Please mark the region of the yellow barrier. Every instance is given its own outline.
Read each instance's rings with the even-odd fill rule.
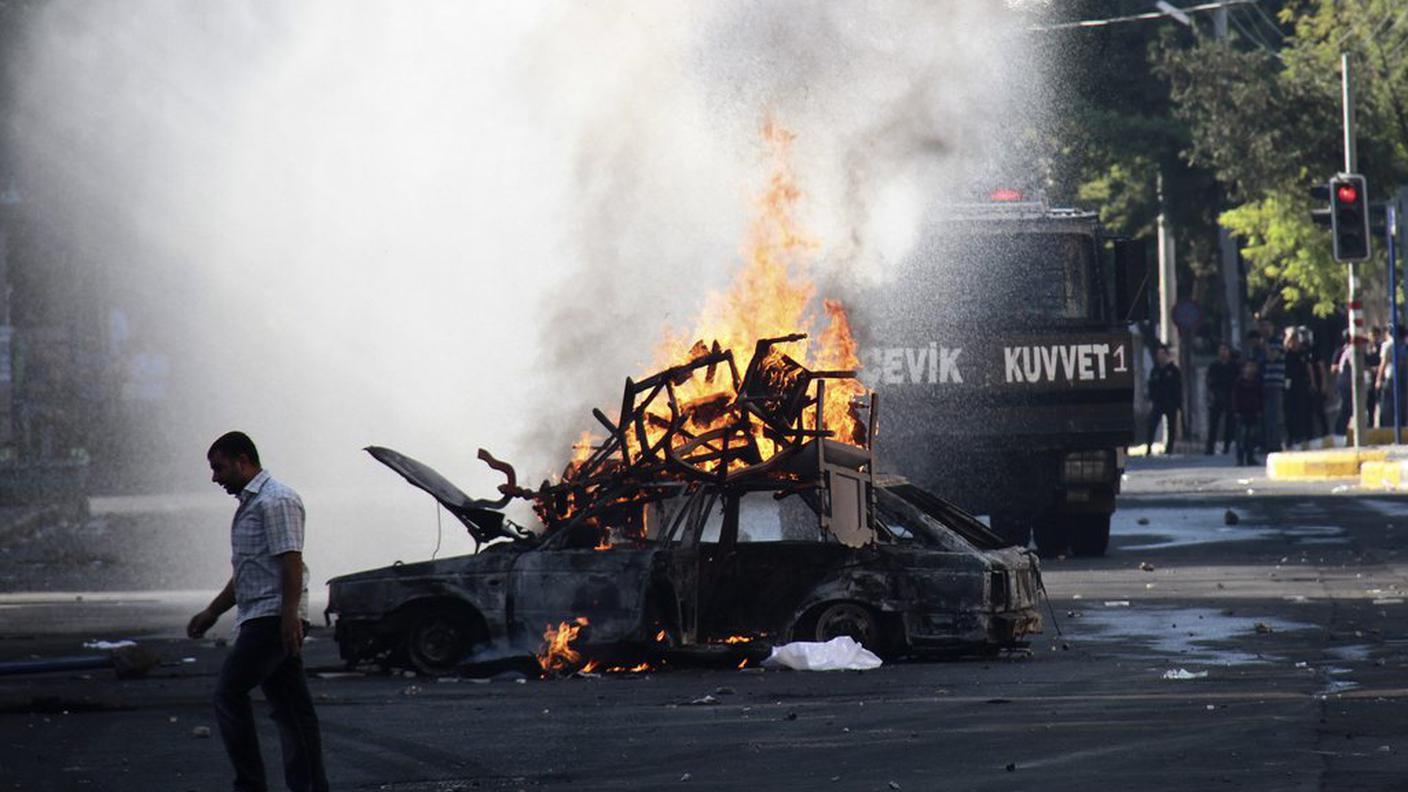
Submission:
[[[1266,465],[1268,478],[1276,480],[1316,480],[1350,478],[1361,478],[1363,464],[1374,462],[1384,463],[1390,451],[1385,448],[1371,449],[1347,449],[1295,452],[1275,452],[1267,456]]]
[[[1367,489],[1402,490],[1408,482],[1408,469],[1408,462],[1398,460],[1367,461],[1360,468],[1360,486]]]

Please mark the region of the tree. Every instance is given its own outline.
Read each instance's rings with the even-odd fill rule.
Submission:
[[[1332,260],[1328,235],[1310,222],[1308,187],[1343,169],[1340,120],[1339,51],[1349,52],[1356,69],[1359,170],[1368,176],[1372,198],[1382,198],[1408,178],[1408,57],[1397,57],[1408,43],[1408,13],[1399,0],[1309,0],[1287,5],[1278,17],[1292,32],[1277,52],[1241,38],[1222,41],[1200,40],[1189,46],[1165,39],[1158,56],[1157,71],[1168,80],[1176,117],[1187,123],[1192,143],[1185,154],[1191,163],[1211,168],[1238,206],[1222,213],[1220,220],[1243,244],[1243,253],[1251,267],[1247,281],[1264,309],[1307,309],[1317,316],[1330,316],[1344,297],[1345,280],[1341,266]],[[1366,266],[1366,275],[1383,266],[1381,259]]]

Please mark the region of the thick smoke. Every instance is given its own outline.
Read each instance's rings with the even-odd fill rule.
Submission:
[[[690,326],[704,291],[727,283],[766,165],[758,131],[766,115],[793,130],[805,225],[818,237],[822,293],[842,297],[852,281],[883,281],[887,264],[903,257],[932,200],[1000,152],[1002,136],[1038,121],[1041,77],[1021,38],[1026,11],[986,0],[878,3],[750,2],[535,4],[336,2],[299,3],[54,2],[40,7],[7,65],[17,95],[7,131],[33,220],[82,263],[130,353],[152,354],[169,365],[149,463],[172,470],[168,490],[204,490],[203,452],[211,437],[236,426],[255,435],[272,470],[305,490],[311,510],[340,515],[337,535],[309,551],[324,572],[428,554],[435,540],[432,505],[358,450],[369,443],[391,445],[438,467],[472,493],[488,494],[499,479],[472,459],[482,445],[538,474],[558,465],[591,404],[610,403],[623,377],[646,367],[663,324]],[[448,524],[446,553],[467,545]]]
[[[535,447],[558,447],[582,427],[585,406],[616,397],[623,372],[640,372],[649,361],[659,324],[690,327],[706,290],[722,288],[738,265],[744,227],[767,175],[768,150],[758,132],[767,117],[796,133],[795,168],[803,191],[802,222],[820,244],[814,275],[822,281],[821,294],[846,299],[856,286],[886,281],[913,246],[936,201],[971,198],[971,185],[1000,173],[1033,178],[1030,138],[1044,111],[1040,60],[1022,34],[1033,19],[1020,6],[973,0],[969,2],[816,3],[802,2],[696,4],[684,15],[676,6],[636,6],[615,16],[584,10],[549,26],[542,49],[573,51],[592,41],[583,60],[553,61],[542,78],[581,100],[571,105],[582,134],[574,140],[578,202],[572,206],[580,266],[552,289],[545,347],[560,382],[575,383],[580,407],[541,427]],[[618,77],[602,84],[597,58],[610,62]]]

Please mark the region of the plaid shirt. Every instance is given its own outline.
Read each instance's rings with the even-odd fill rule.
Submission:
[[[238,494],[239,504],[233,520],[231,534],[233,574],[237,609],[236,626],[252,618],[281,615],[282,587],[279,554],[303,549],[305,511],[301,500],[296,492],[261,470]],[[308,571],[305,563],[302,572],[303,587],[299,607],[299,618],[307,620]]]

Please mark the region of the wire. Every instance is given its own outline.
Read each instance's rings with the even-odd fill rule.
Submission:
[[[1213,2],[1166,11],[1158,11],[1113,18],[1084,20],[1072,22],[1033,26],[1027,29],[1034,31],[1050,31],[1068,29],[1101,27],[1120,23],[1155,20],[1174,16],[1179,13],[1186,14],[1233,7],[1239,5],[1256,3],[1256,0],[1222,0]]]
[[[435,503],[437,528],[437,540],[435,548],[432,554],[431,560],[434,561],[441,547],[442,537],[441,512],[441,506],[437,500]]]
[[[1255,44],[1266,52],[1277,58],[1284,58],[1276,49],[1271,46],[1256,32],[1245,27],[1236,15],[1229,13],[1228,18],[1249,41]]]
[[[1265,24],[1270,30],[1274,31],[1278,39],[1284,40],[1285,34],[1278,23],[1264,11],[1258,3],[1252,3],[1249,7],[1255,10],[1256,14]]]

